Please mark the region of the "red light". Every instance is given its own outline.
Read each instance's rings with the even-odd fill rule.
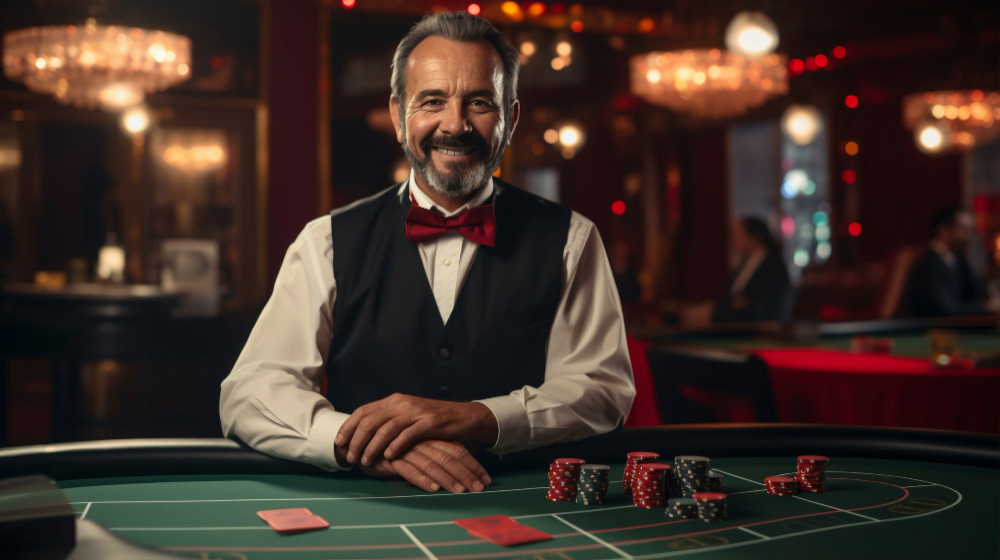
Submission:
[[[826,67],[828,60],[826,56],[821,54],[820,54],[815,57],[815,62],[818,67]]]
[[[835,58],[842,59],[846,57],[846,51],[845,47],[841,46],[837,46],[832,49],[832,54]]]
[[[565,4],[557,2],[551,5],[550,9],[551,13],[556,14],[556,15],[561,14],[565,12]]]
[[[845,170],[842,174],[842,179],[845,184],[851,184],[855,183],[856,179],[856,173],[851,170]]]
[[[217,70],[222,68],[224,62],[222,57],[218,56],[215,56],[210,59],[210,64],[212,68]]]
[[[853,95],[850,95],[845,98],[845,103],[848,108],[856,108],[859,102],[858,97]]]
[[[857,222],[852,222],[849,226],[848,230],[851,235],[855,237],[860,236],[862,229],[861,225]]]
[[[342,6],[346,9],[350,9],[354,7],[356,3],[356,0],[342,0]]]
[[[794,59],[789,62],[789,67],[792,72],[797,73],[802,73],[805,69],[805,64],[802,60],[798,59]]]
[[[623,201],[618,200],[618,201],[613,202],[612,207],[612,212],[617,215],[622,215],[625,211],[626,207]]]
[[[478,16],[479,15],[481,11],[481,7],[477,4],[472,4],[468,5],[467,11],[472,15]]]
[[[805,66],[807,70],[812,71],[817,71],[818,67],[815,60],[815,57],[807,57],[805,60]]]
[[[575,21],[571,23],[570,27],[573,31],[578,33],[583,31],[584,27],[583,23],[579,21]]]

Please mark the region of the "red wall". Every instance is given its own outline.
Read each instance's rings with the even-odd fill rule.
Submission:
[[[879,261],[890,251],[906,245],[925,243],[928,238],[928,222],[935,211],[947,205],[960,203],[962,199],[963,160],[961,155],[953,154],[935,157],[924,154],[916,148],[912,133],[903,127],[900,99],[880,104],[859,106],[852,117],[860,148],[857,165],[860,220],[863,227],[862,239],[857,242],[857,258],[862,262]],[[841,168],[835,164],[832,168],[833,180],[838,184]],[[848,137],[834,140],[847,141]]]
[[[271,3],[268,72],[269,123],[268,222],[268,282],[273,284],[286,250],[306,223],[318,215],[318,60],[319,3],[312,0],[283,0]]]
[[[682,221],[675,250],[676,257],[672,264],[677,297],[688,300],[716,299],[725,291],[728,279],[727,251],[728,239],[728,182],[726,156],[725,132],[722,128],[688,133],[677,137],[679,158],[681,167],[681,189]]]

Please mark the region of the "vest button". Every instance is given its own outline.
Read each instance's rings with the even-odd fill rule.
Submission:
[[[439,353],[439,355],[442,359],[447,360],[449,359],[451,355],[449,350],[446,348],[440,348]]]
[[[450,389],[448,386],[441,386],[440,385],[439,392],[442,397],[447,397],[451,394]]]

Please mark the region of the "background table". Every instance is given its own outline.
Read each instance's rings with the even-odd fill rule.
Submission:
[[[274,460],[225,440],[98,442],[0,451],[0,473],[46,472],[58,479],[79,515],[111,529],[114,534],[161,551],[198,558],[228,559],[447,558],[513,558],[527,555],[568,559],[649,558],[736,558],[994,558],[999,556],[997,494],[1000,490],[998,438],[922,431],[803,426],[694,427],[627,430],[585,442],[512,455],[489,466],[494,483],[486,492],[471,494],[423,493],[400,481],[368,479],[356,473],[324,473],[304,465]],[[620,481],[625,452],[640,449],[657,451],[666,457],[690,453],[710,455],[728,494],[729,519],[721,523],[668,519],[663,511],[634,508],[613,482],[608,505],[592,506],[545,501],[548,461],[562,455],[612,463],[612,481]],[[789,498],[768,495],[762,491],[763,477],[795,470],[796,456],[809,451],[829,454],[828,492]],[[505,514],[553,535],[554,540],[513,548],[499,547],[471,536],[453,523],[456,518]],[[305,506],[331,523],[329,530],[293,535],[276,535],[255,515],[257,510]]]
[[[893,340],[894,347],[890,355],[849,353],[850,339],[847,335],[829,336],[807,341],[781,340],[748,334],[728,336],[686,336],[659,343],[681,348],[708,348],[756,354],[767,363],[779,421],[839,424],[914,427],[1000,433],[1000,368],[963,369],[929,367],[930,342],[924,333],[903,332],[876,335]],[[638,394],[626,426],[659,425],[660,417],[656,402],[655,388],[646,353],[653,343],[630,337],[629,348]],[[686,391],[685,395],[716,411],[720,421],[754,421],[754,413],[746,397],[720,387],[715,391]],[[989,331],[958,331],[958,346],[963,352],[985,354],[1000,351],[1000,335]]]

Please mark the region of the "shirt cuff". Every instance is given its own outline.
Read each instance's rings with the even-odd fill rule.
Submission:
[[[307,439],[304,460],[328,471],[341,470],[349,470],[354,465],[341,465],[336,458],[336,447],[334,441],[337,434],[343,423],[348,419],[350,415],[329,409],[321,409],[314,416],[312,426]]]
[[[505,395],[476,401],[488,407],[497,419],[498,427],[498,437],[494,446],[490,449],[493,453],[501,454],[527,448],[530,438],[530,428],[525,408],[518,399],[510,395]]]

